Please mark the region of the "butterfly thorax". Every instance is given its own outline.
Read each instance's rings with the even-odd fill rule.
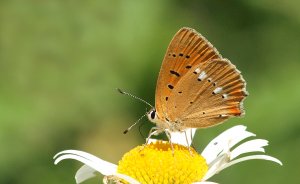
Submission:
[[[162,130],[166,130],[167,129],[172,132],[181,132],[185,130],[186,128],[183,124],[179,119],[174,121],[172,121],[166,117],[162,117],[164,116],[158,114],[155,109],[151,109],[147,114],[148,119],[155,124],[156,124],[157,128]]]

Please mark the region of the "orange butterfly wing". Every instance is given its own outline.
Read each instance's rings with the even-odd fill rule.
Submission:
[[[161,67],[157,83],[155,101],[156,112],[159,120],[168,124],[172,122],[176,130],[182,130],[186,128],[202,128],[212,126],[220,123],[232,116],[239,116],[243,114],[242,102],[247,95],[245,88],[246,84],[240,73],[232,63],[228,60],[223,58],[213,46],[201,35],[191,28],[182,28],[174,36],[167,50]]]
[[[244,114],[242,102],[247,95],[246,89],[246,84],[240,73],[230,61],[226,59],[213,59],[194,66],[177,84],[170,96],[170,100],[166,107],[169,111],[169,119],[173,122],[181,122],[183,128],[201,128],[213,126],[220,123],[229,118],[235,116],[240,116]]]
[[[159,75],[157,82],[155,98],[155,105],[157,114],[159,119],[164,120],[169,116],[167,106],[171,94],[174,87],[183,76],[194,66],[209,60],[222,58],[216,49],[201,35],[193,29],[189,28],[181,28],[175,35],[170,43],[166,53],[160,70]]]

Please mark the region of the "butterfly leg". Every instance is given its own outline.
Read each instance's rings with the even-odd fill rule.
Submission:
[[[146,144],[148,144],[150,139],[153,135],[156,135],[162,132],[162,130],[160,128],[156,127],[152,127],[149,132],[148,136],[146,140]]]
[[[173,144],[171,140],[171,134],[166,128],[165,132],[167,137],[168,137],[169,143],[170,143],[173,155],[174,155],[174,149]]]
[[[162,132],[162,129],[161,129],[157,127],[152,127],[149,132],[147,139],[146,137],[146,142],[143,147],[140,151],[144,149],[147,144],[148,146],[151,137],[154,135],[157,135]]]
[[[190,137],[189,137],[191,141],[190,147],[191,147],[197,152],[198,152],[193,144],[193,140],[192,142],[193,138],[194,133],[192,132],[196,130],[190,129]]]
[[[190,147],[191,143],[189,143],[188,136],[187,137],[187,133],[188,132],[184,131],[185,136],[187,145],[188,147],[188,149],[191,155],[193,155],[191,148],[191,145]],[[192,141],[192,137],[190,140]],[[190,130],[192,131],[192,129]],[[192,136],[192,132],[191,133]]]

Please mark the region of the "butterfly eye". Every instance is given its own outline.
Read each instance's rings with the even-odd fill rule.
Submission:
[[[151,119],[155,119],[156,113],[156,111],[154,110],[150,112],[150,115]]]

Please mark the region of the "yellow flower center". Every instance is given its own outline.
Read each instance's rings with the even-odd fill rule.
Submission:
[[[158,141],[144,146],[138,146],[134,148],[125,154],[122,159],[119,163],[118,168],[118,172],[129,176],[135,179],[143,184],[174,184],[172,183],[189,184],[201,180],[207,171],[208,167],[204,158],[199,154],[191,147],[191,153],[188,148],[177,144],[173,144],[174,150],[172,151],[171,145],[167,142]]]

